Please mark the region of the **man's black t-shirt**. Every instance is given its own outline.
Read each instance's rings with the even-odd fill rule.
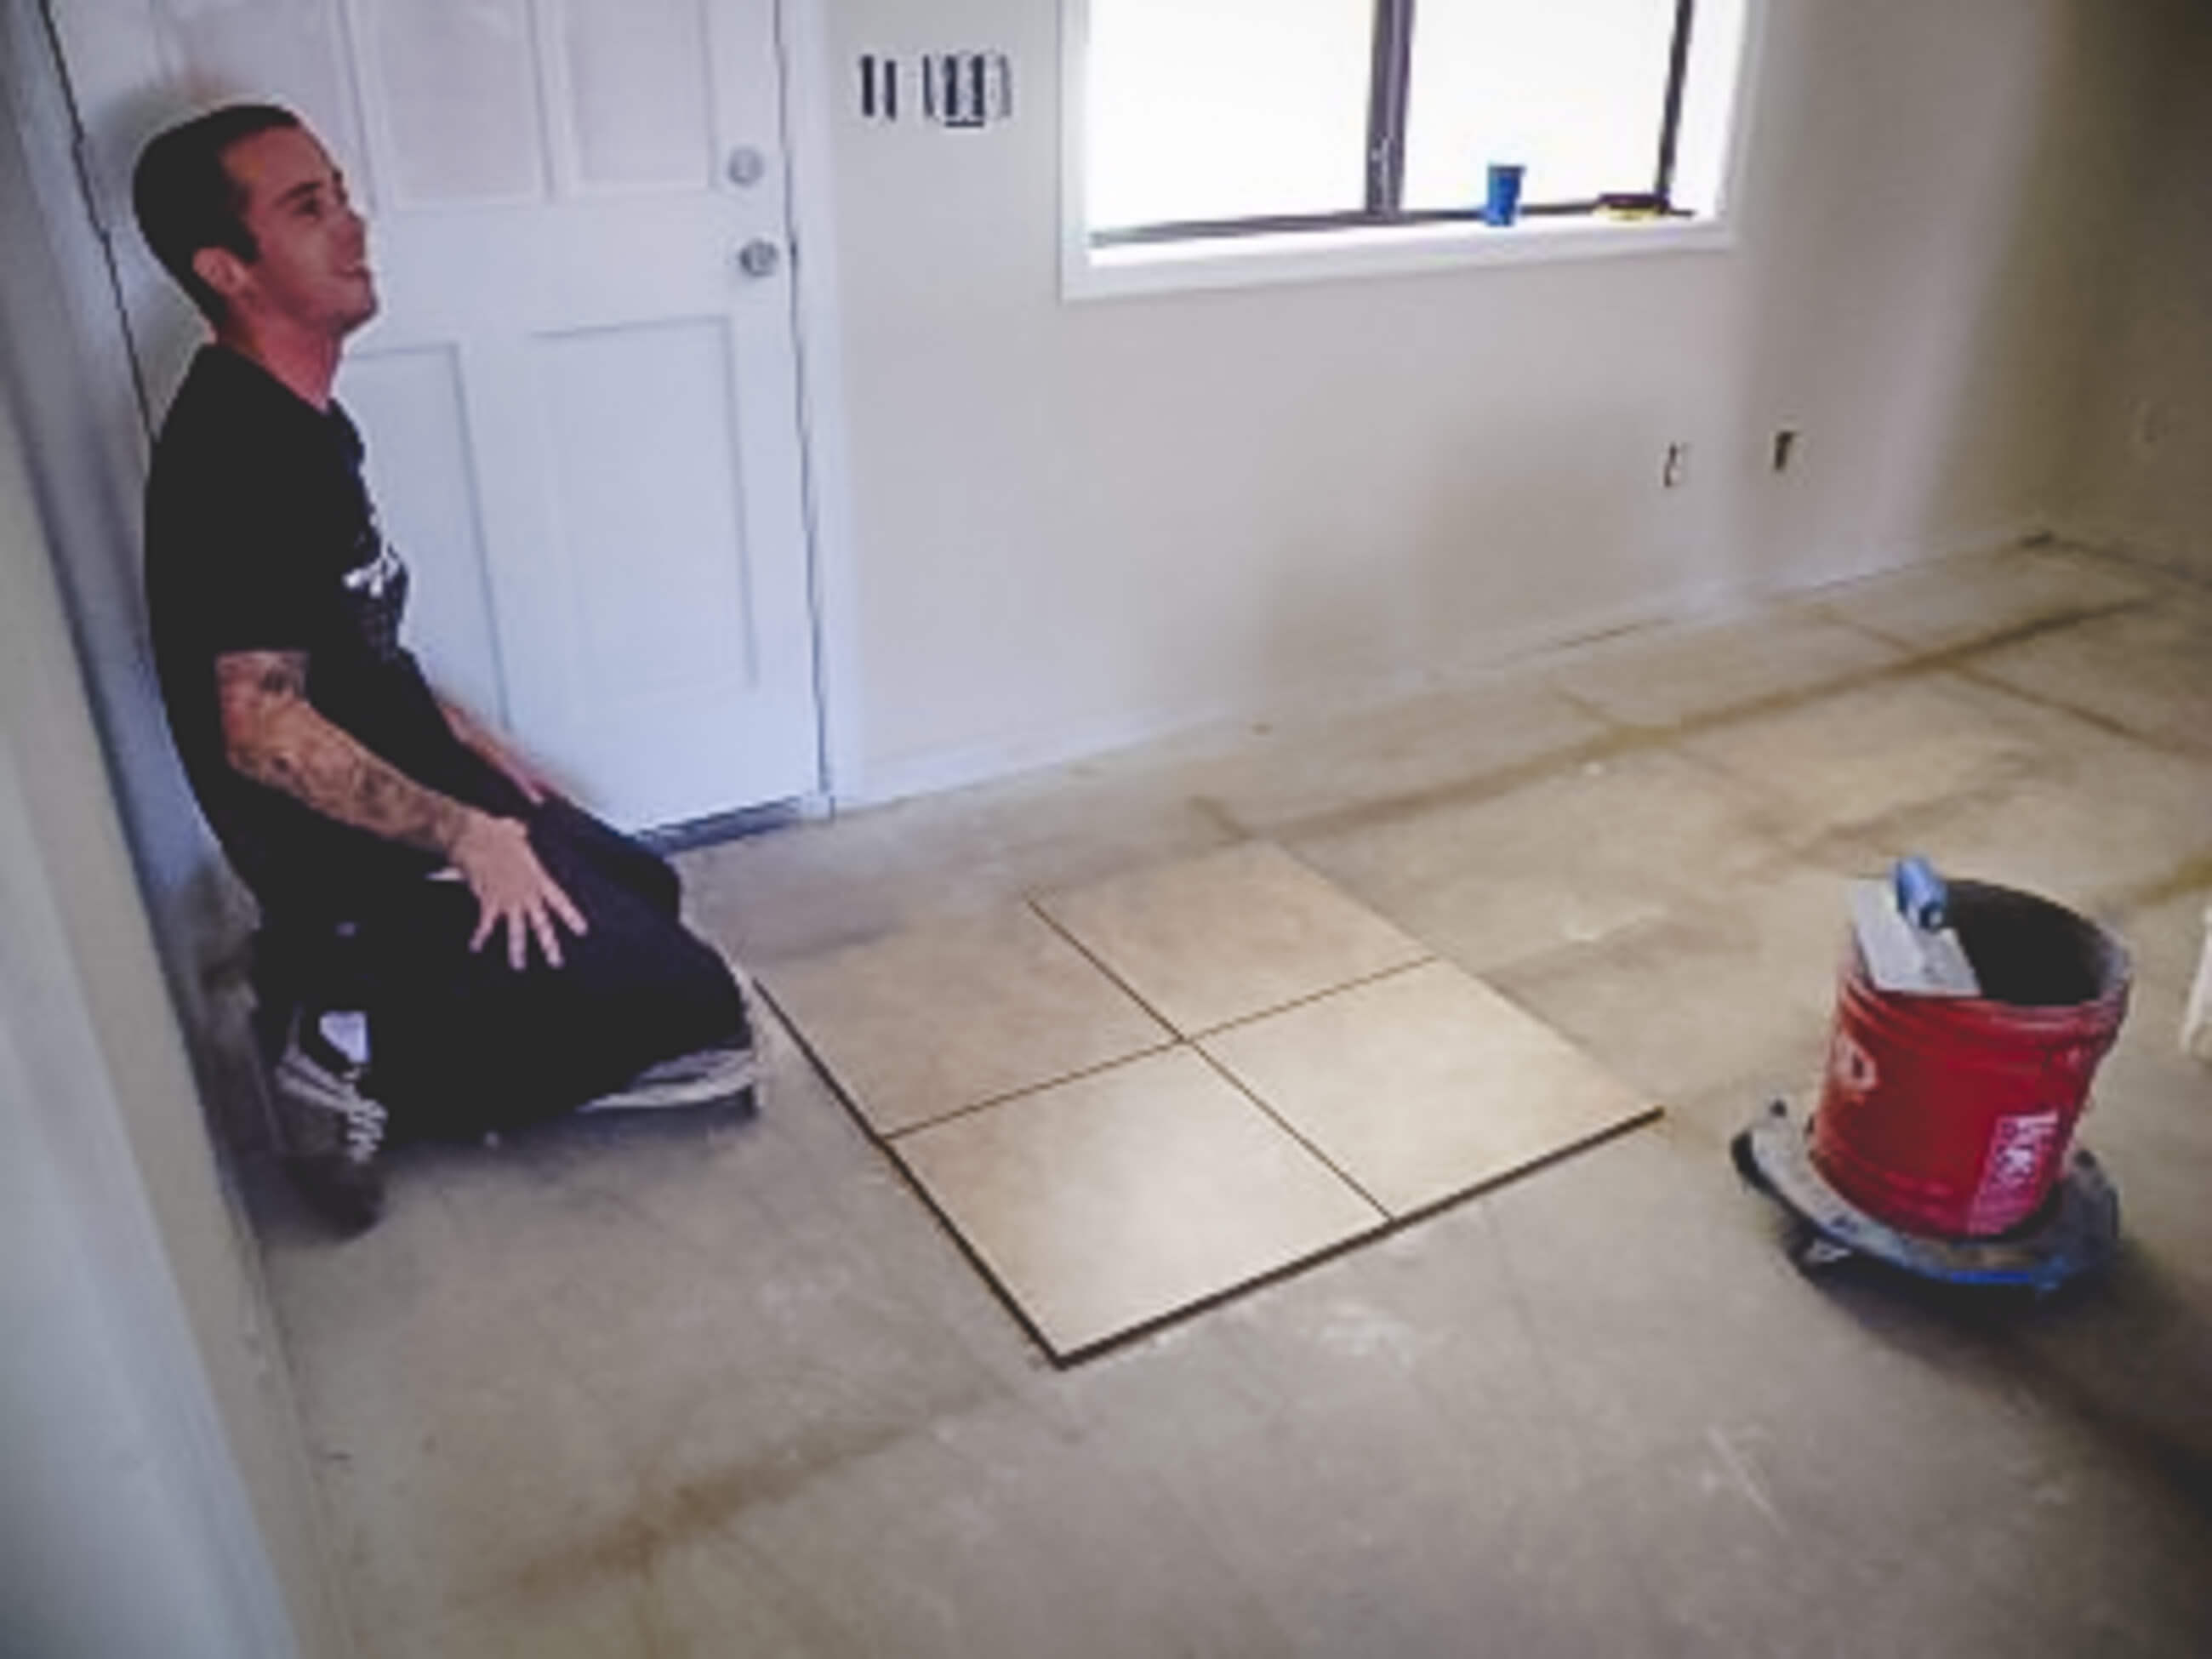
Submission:
[[[252,651],[306,653],[308,701],[325,717],[418,783],[461,794],[478,771],[452,732],[411,655],[398,643],[408,573],[381,534],[360,471],[362,441],[338,404],[319,412],[249,359],[213,344],[200,351],[171,407],[155,447],[147,498],[147,588],[155,662],[173,732],[192,787],[233,864],[269,912],[298,917],[355,918],[390,881],[419,879],[441,860],[343,824],[235,771],[225,755],[213,664],[222,653]]]

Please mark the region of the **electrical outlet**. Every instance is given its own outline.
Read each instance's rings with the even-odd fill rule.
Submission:
[[[1684,485],[1688,480],[1691,445],[1684,440],[1668,444],[1662,468],[1662,481],[1663,489],[1673,489]]]

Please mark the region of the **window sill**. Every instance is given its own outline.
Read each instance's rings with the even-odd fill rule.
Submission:
[[[1099,247],[1073,239],[1063,258],[1062,295],[1072,300],[1439,271],[1476,267],[1724,250],[1733,245],[1733,232],[1723,220],[1648,222],[1528,219],[1505,228],[1455,222],[1297,232]]]

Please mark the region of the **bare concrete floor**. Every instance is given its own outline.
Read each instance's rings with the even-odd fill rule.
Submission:
[[[373,1655],[1006,1656],[2199,1655],[2212,1650],[2212,1075],[2179,1055],[2174,1036],[2212,885],[2212,593],[2132,567],[2051,550],[1961,562],[1841,589],[1734,623],[1623,636],[1407,702],[1294,727],[1244,730],[705,850],[685,859],[698,925],[754,963],[1264,834],[1669,1103],[1668,1120],[1068,1371],[1054,1370],[780,1031],[762,1115],[573,1121],[490,1149],[410,1148],[395,1160],[392,1213],[375,1232],[332,1245],[274,1194],[264,1205],[270,1269],[365,1649]],[[2126,1250],[2103,1283],[2041,1304],[1941,1292],[1859,1272],[1809,1284],[1786,1262],[1771,1209],[1736,1185],[1724,1144],[1765,1097],[1804,1090],[1819,1061],[1844,914],[1841,880],[1905,851],[2055,896],[2115,923],[2137,953],[2136,1006],[2085,1130],[2121,1187]]]

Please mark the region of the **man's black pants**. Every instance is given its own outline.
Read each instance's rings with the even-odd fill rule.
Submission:
[[[584,914],[589,931],[575,936],[556,921],[564,965],[550,968],[533,938],[524,970],[510,967],[504,926],[471,952],[480,907],[465,882],[430,878],[394,884],[354,921],[357,982],[368,1017],[371,1057],[368,1091],[388,1108],[396,1136],[474,1134],[560,1115],[624,1084],[649,1065],[703,1048],[750,1039],[743,1002],[727,964],[678,921],[679,878],[661,856],[556,797],[535,805],[488,764],[464,797],[482,809],[523,819],[540,861]]]

